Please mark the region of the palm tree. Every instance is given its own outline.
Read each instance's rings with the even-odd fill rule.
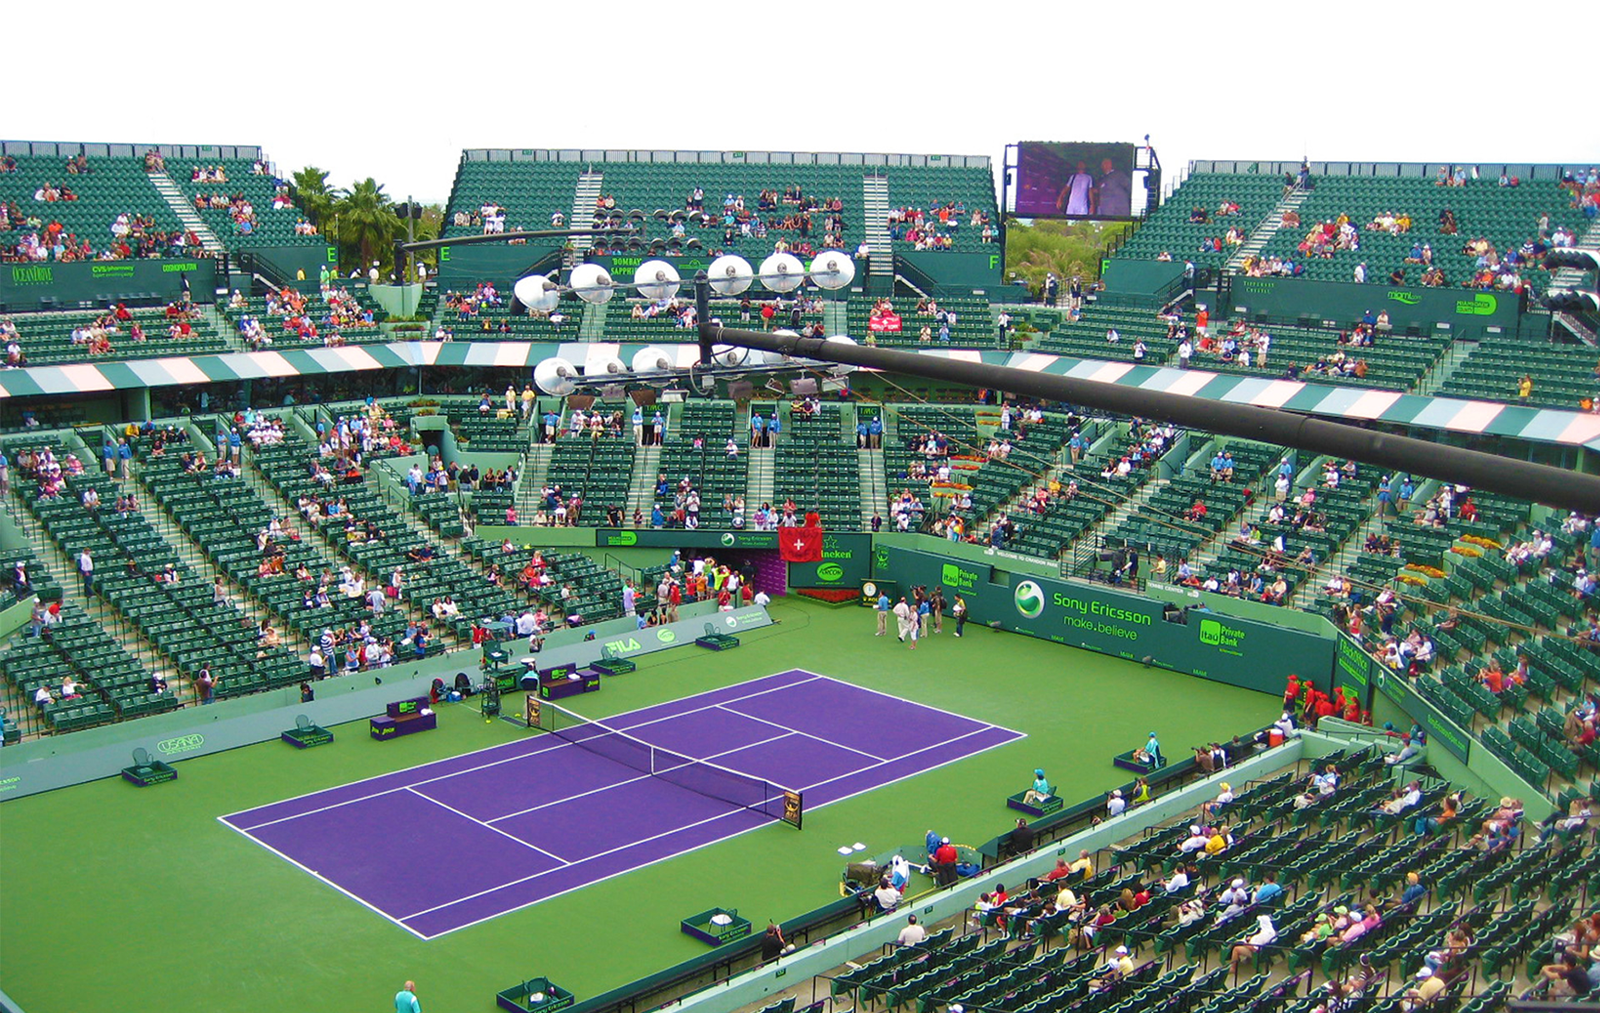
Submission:
[[[376,260],[381,261],[390,256],[389,245],[402,225],[392,209],[392,201],[375,179],[370,177],[357,183],[341,195],[333,209],[336,219],[340,245],[356,248],[363,268]]]
[[[324,231],[331,220],[334,204],[341,194],[334,188],[330,188],[327,182],[328,173],[313,166],[308,166],[292,174],[290,182],[291,194],[297,206],[302,209],[311,223]]]

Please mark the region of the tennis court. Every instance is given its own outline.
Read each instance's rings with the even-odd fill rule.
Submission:
[[[530,732],[527,739],[220,817],[222,822],[423,939],[432,938],[765,825],[779,814],[769,803],[775,786],[802,792],[808,811],[1017,740],[1022,733],[805,671],[792,670],[612,717],[568,738]]]

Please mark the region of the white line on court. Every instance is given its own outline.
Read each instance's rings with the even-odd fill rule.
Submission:
[[[407,788],[408,792],[467,820],[517,843],[522,846],[560,862],[563,866],[573,864],[561,856],[532,844],[444,803],[413,788]]]

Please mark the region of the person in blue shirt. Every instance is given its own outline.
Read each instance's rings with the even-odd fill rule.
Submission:
[[[862,419],[857,424],[856,429],[858,444],[858,448],[865,449],[869,447],[869,426],[866,420]]]
[[[1034,770],[1035,777],[1032,786],[1024,795],[1023,801],[1027,804],[1034,805],[1041,803],[1053,794],[1053,789],[1049,784],[1042,769]]]
[[[108,477],[115,477],[117,450],[115,442],[108,436],[105,440],[102,449],[103,466]]]
[[[1268,871],[1265,875],[1265,882],[1256,890],[1253,901],[1256,905],[1270,904],[1283,893],[1283,888],[1276,883],[1276,872]]]
[[[1085,447],[1085,441],[1081,433],[1075,432],[1069,441],[1069,448],[1071,460],[1074,465],[1079,462]]]
[[[1221,452],[1218,452],[1213,458],[1210,463],[1213,481],[1221,477],[1225,464],[1224,458]]]
[[[658,502],[652,506],[651,517],[651,527],[654,529],[660,529],[664,527],[665,523],[665,517]]]
[[[120,478],[125,481],[130,478],[131,462],[134,454],[131,447],[125,439],[118,441],[117,454]],[[236,448],[234,457],[237,462],[238,456]],[[238,438],[236,431],[233,438],[236,442]],[[238,443],[234,443],[235,449]]]
[[[1369,308],[1364,313],[1361,321],[1364,326],[1371,327],[1375,326],[1376,322],[1376,314]]]
[[[1150,731],[1144,751],[1149,755],[1152,768],[1158,768],[1165,765],[1160,749],[1160,745],[1155,731]]]
[[[631,422],[634,435],[634,441],[636,445],[643,445],[643,412],[641,406],[635,405],[632,415]]]
[[[887,594],[880,591],[876,604],[876,636],[886,636],[888,618],[892,604]]]
[[[759,413],[752,412],[751,419],[751,450],[757,449],[764,446],[765,420]]]
[[[869,421],[869,429],[870,447],[873,449],[880,449],[884,425],[881,417],[875,417]]]
[[[929,599],[925,597],[919,600],[917,608],[917,624],[919,636],[925,638],[928,634],[928,630],[931,613],[931,605]]]
[[[9,464],[9,460],[1,449],[0,451],[0,496],[3,496],[9,492],[10,485]]]
[[[1415,486],[1411,479],[1408,477],[1402,481],[1400,488],[1398,502],[1398,510],[1402,515],[1407,511],[1409,504],[1415,493]]]
[[[1592,567],[1600,567],[1600,523],[1596,523],[1593,528],[1589,540],[1589,547]]]
[[[422,1004],[416,1000],[416,983],[409,980],[401,990],[395,993],[395,1013],[422,1013]]]
[[[767,446],[771,447],[775,447],[777,438],[781,431],[781,424],[777,410],[775,408],[768,418],[767,429],[768,435]]]
[[[666,425],[664,417],[660,411],[655,411],[652,421],[652,432],[651,441],[654,445],[661,446],[666,432]]]

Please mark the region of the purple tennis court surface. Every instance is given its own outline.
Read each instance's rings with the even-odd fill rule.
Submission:
[[[225,816],[222,822],[420,937],[432,938],[772,822],[764,816],[702,796],[546,734]],[[798,669],[601,720],[610,726],[664,748],[803,791],[808,811],[1016,740],[1023,734]]]

